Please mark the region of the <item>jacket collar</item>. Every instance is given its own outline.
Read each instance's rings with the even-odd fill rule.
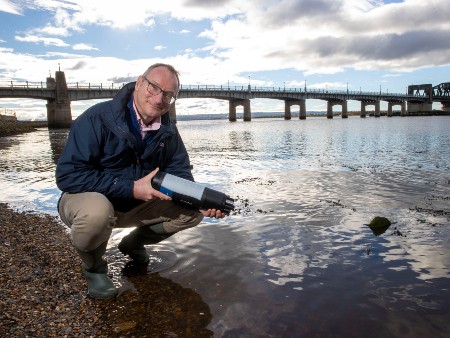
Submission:
[[[118,92],[111,101],[110,106],[111,110],[108,112],[104,112],[102,117],[107,124],[111,127],[114,125],[122,129],[126,128],[129,132],[132,127],[129,122],[129,117],[130,111],[128,107],[128,104],[134,92],[135,84],[137,82],[132,82],[127,84],[123,87]],[[171,119],[168,112],[167,112],[161,116],[161,128],[171,133],[176,133],[176,128],[174,123]]]

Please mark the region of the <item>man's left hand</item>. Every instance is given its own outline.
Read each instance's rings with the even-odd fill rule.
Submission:
[[[200,211],[205,217],[218,218],[216,219],[224,218],[226,215],[226,213],[225,213],[220,210],[214,209],[210,209],[206,210],[200,210]]]

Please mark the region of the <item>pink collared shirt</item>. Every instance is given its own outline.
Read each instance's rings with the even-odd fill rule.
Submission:
[[[133,102],[133,106],[135,114],[140,130],[142,139],[144,139],[148,131],[153,131],[158,130],[161,126],[161,118],[160,116],[153,119],[149,124],[145,124],[135,105],[134,100]]]

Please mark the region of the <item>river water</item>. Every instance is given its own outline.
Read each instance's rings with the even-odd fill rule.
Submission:
[[[206,121],[178,121],[178,127],[190,154],[196,181],[236,198],[236,211],[223,220],[206,220],[197,227],[178,234],[150,249],[152,259],[147,273],[149,277],[156,275],[195,296],[202,306],[185,302],[193,317],[205,316],[205,331],[216,337],[447,337],[450,331],[450,117],[351,117],[347,119],[316,117],[304,120],[256,119],[250,122]],[[60,193],[54,183],[55,164],[67,136],[67,130],[40,129],[36,132],[0,139],[1,160],[0,171],[1,202],[6,202],[16,209],[56,215],[55,208]],[[120,272],[127,260],[117,252],[116,245],[128,230],[116,230],[109,243],[108,258],[116,282],[124,293],[130,289],[143,294],[145,287],[137,288]],[[376,216],[386,217],[394,223],[383,233],[376,234],[366,225]],[[134,321],[144,320],[159,308],[153,303],[147,313],[142,311]],[[135,334],[145,334],[145,329],[139,330],[137,325]]]

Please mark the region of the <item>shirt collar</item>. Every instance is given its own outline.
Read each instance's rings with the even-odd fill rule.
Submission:
[[[161,117],[159,116],[153,119],[150,123],[146,124],[145,123],[142,118],[136,107],[134,100],[133,101],[133,110],[140,129],[142,138],[144,138],[148,131],[152,131],[159,130],[161,126]]]

